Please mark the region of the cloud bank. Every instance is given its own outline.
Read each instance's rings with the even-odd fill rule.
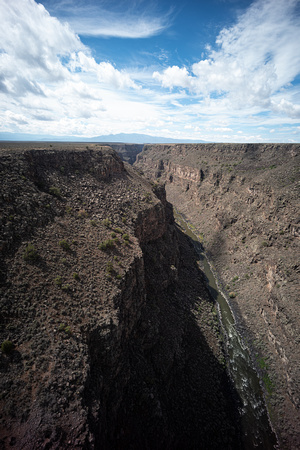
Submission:
[[[126,71],[119,71],[109,61],[96,62],[89,49],[81,41],[78,36],[67,23],[62,23],[56,18],[51,16],[44,6],[32,0],[22,0],[6,1],[0,0],[0,15],[3,21],[3,25],[0,29],[0,92],[2,107],[0,117],[0,126],[2,130],[14,130],[16,125],[32,124],[32,131],[38,131],[39,121],[43,121],[44,130],[56,134],[73,133],[82,134],[95,132],[95,123],[90,124],[84,119],[100,118],[106,108],[102,99],[109,89],[118,90],[139,89],[138,85],[134,82]]]

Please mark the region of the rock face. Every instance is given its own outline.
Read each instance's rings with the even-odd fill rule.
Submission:
[[[1,289],[0,330],[2,349],[0,356],[0,447],[22,449],[112,449],[241,448],[237,397],[226,373],[214,306],[205,287],[192,247],[174,223],[172,211],[162,186],[153,186],[120,159],[112,149],[98,145],[62,145],[48,148],[8,144],[0,149],[1,204]]]
[[[252,351],[253,358],[264,382],[270,415],[274,426],[279,436],[282,448],[298,448],[300,440],[299,394],[300,390],[299,353],[299,234],[300,227],[299,214],[299,145],[251,144],[244,145],[234,144],[205,144],[199,145],[148,145],[137,158],[136,167],[153,180],[159,180],[166,183],[167,198],[195,227],[209,257],[215,267],[236,317],[240,328]]]

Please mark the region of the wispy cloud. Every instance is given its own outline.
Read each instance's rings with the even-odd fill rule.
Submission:
[[[153,76],[163,87],[172,88],[177,87],[187,89],[191,92],[205,97],[224,98],[228,99],[228,106],[240,109],[251,106],[289,115],[291,117],[300,117],[299,105],[295,105],[289,98],[290,85],[300,72],[300,52],[299,48],[300,20],[299,15],[294,14],[299,0],[257,0],[252,5],[239,19],[236,25],[222,30],[216,40],[217,50],[211,50],[208,58],[199,61],[188,68],[175,66],[169,67],[162,72],[155,71]]]
[[[172,21],[172,8],[168,12],[160,13],[149,1],[129,2],[118,2],[118,10],[114,10],[114,2],[109,3],[108,9],[103,2],[92,3],[89,1],[81,2],[77,0],[72,2],[49,2],[49,11],[53,10],[58,17],[68,22],[72,29],[77,33],[82,36],[114,37],[123,38],[148,38],[160,34],[169,27]]]

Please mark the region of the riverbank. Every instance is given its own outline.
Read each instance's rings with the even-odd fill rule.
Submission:
[[[201,243],[201,236],[192,224],[189,224],[177,209],[174,213],[176,222],[191,240],[198,255],[199,259],[199,266],[204,273],[208,288],[216,303],[220,322],[222,327],[224,338],[224,348],[227,358],[227,366],[228,372],[239,395],[242,402],[240,409],[243,441],[244,448],[249,450],[255,447],[271,450],[277,448],[278,443],[278,439],[272,427],[265,400],[265,392],[263,382],[256,369],[253,359],[253,351],[246,336],[241,334],[235,317],[234,310],[230,304],[230,299],[228,295],[224,293],[220,280],[215,269],[209,260]]]

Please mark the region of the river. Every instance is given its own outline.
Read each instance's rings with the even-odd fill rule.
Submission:
[[[240,411],[241,422],[244,448],[247,450],[258,449],[270,450],[278,448],[276,436],[270,425],[262,389],[258,375],[253,366],[248,349],[238,332],[233,314],[227,301],[216,281],[202,246],[197,236],[188,226],[182,215],[174,211],[174,215],[177,222],[181,228],[192,240],[199,259],[200,265],[205,275],[208,287],[214,299],[218,306],[219,316],[223,331],[227,356],[227,365],[230,376],[238,393],[242,403]]]

